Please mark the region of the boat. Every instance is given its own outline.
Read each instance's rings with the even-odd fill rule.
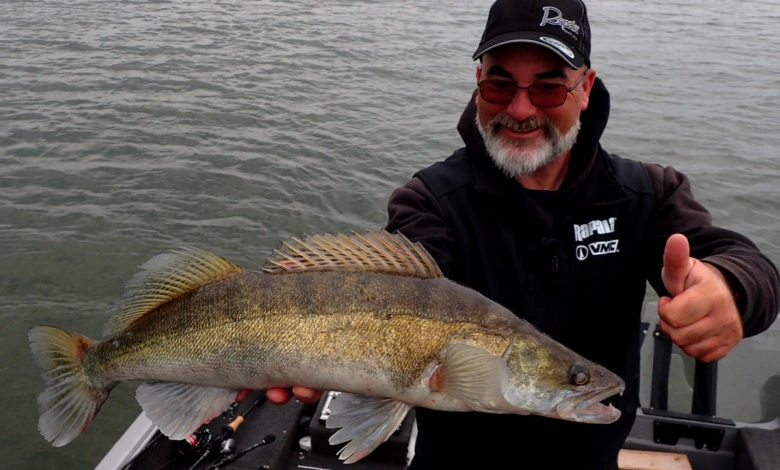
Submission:
[[[346,465],[339,460],[337,452],[341,445],[331,446],[327,439],[336,431],[326,428],[327,417],[339,404],[337,391],[327,391],[316,404],[303,404],[294,399],[282,406],[267,403],[263,391],[254,391],[185,440],[173,441],[162,435],[142,412],[98,464],[96,470],[177,469],[194,470],[216,469],[321,470],[405,470],[413,455],[416,430],[413,409],[390,438],[362,461]],[[717,362],[709,363],[696,362],[690,412],[669,411],[669,382],[673,344],[656,323],[643,322],[639,333],[643,339],[652,336],[652,348],[643,348],[643,354],[649,354],[650,370],[642,373],[650,382],[650,401],[638,409],[635,423],[619,455],[620,470],[662,469],[667,470],[777,470],[780,466],[780,415],[767,422],[746,423],[719,416],[716,412]],[[655,311],[652,303],[645,311]]]

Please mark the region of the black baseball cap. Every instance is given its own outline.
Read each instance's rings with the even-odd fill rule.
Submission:
[[[486,25],[479,45],[472,58],[476,61],[486,52],[498,47],[513,43],[526,43],[538,45],[547,48],[562,58],[571,68],[576,69],[585,64],[590,66],[590,30],[585,4],[580,0],[497,0],[490,9]]]

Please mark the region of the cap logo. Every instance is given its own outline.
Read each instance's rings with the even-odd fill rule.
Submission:
[[[538,39],[554,47],[571,59],[574,59],[574,54],[570,48],[562,42],[552,37],[543,36]]]
[[[557,8],[549,6],[543,8],[543,12],[544,12],[542,20],[539,26],[552,25],[561,27],[564,31],[568,30],[576,35],[579,33],[580,28],[575,21],[563,18],[562,12]],[[551,13],[555,15],[557,16],[551,16]]]

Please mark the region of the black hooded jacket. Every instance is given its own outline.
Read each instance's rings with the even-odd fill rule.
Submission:
[[[466,468],[548,468],[609,469],[616,468],[617,454],[633,423],[638,403],[640,318],[647,282],[661,295],[667,295],[660,276],[665,242],[672,233],[685,233],[691,244],[691,255],[721,268],[736,295],[746,337],[767,329],[776,316],[780,305],[780,281],[776,267],[744,236],[712,225],[708,212],[693,199],[687,178],[672,168],[632,161],[608,153],[598,144],[609,115],[609,95],[601,80],[596,78],[587,109],[581,114],[581,128],[564,181],[558,191],[529,191],[497,169],[488,155],[474,121],[476,113],[473,96],[457,127],[466,145],[445,160],[420,171],[403,187],[396,190],[389,200],[387,230],[401,232],[414,241],[419,241],[433,255],[446,277],[476,289],[572,349],[619,374],[627,383],[626,393],[609,400],[624,413],[618,422],[607,425],[583,424],[532,416],[439,412],[426,409],[417,409],[418,435],[413,469]]]

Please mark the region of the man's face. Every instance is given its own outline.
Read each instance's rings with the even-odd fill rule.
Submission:
[[[589,95],[595,76],[594,72],[588,70],[581,83],[565,97],[563,104],[553,107],[541,107],[534,104],[529,98],[528,90],[518,89],[510,103],[497,104],[486,101],[481,93],[477,93],[477,122],[491,156],[498,166],[511,177],[526,176],[567,154],[575,142],[579,126],[579,114],[587,107]],[[485,54],[477,71],[477,82],[488,79],[502,80],[523,87],[535,84],[561,84],[568,88],[577,84],[587,70],[584,66],[578,70],[571,69],[552,53],[541,47],[524,44],[504,46]]]

